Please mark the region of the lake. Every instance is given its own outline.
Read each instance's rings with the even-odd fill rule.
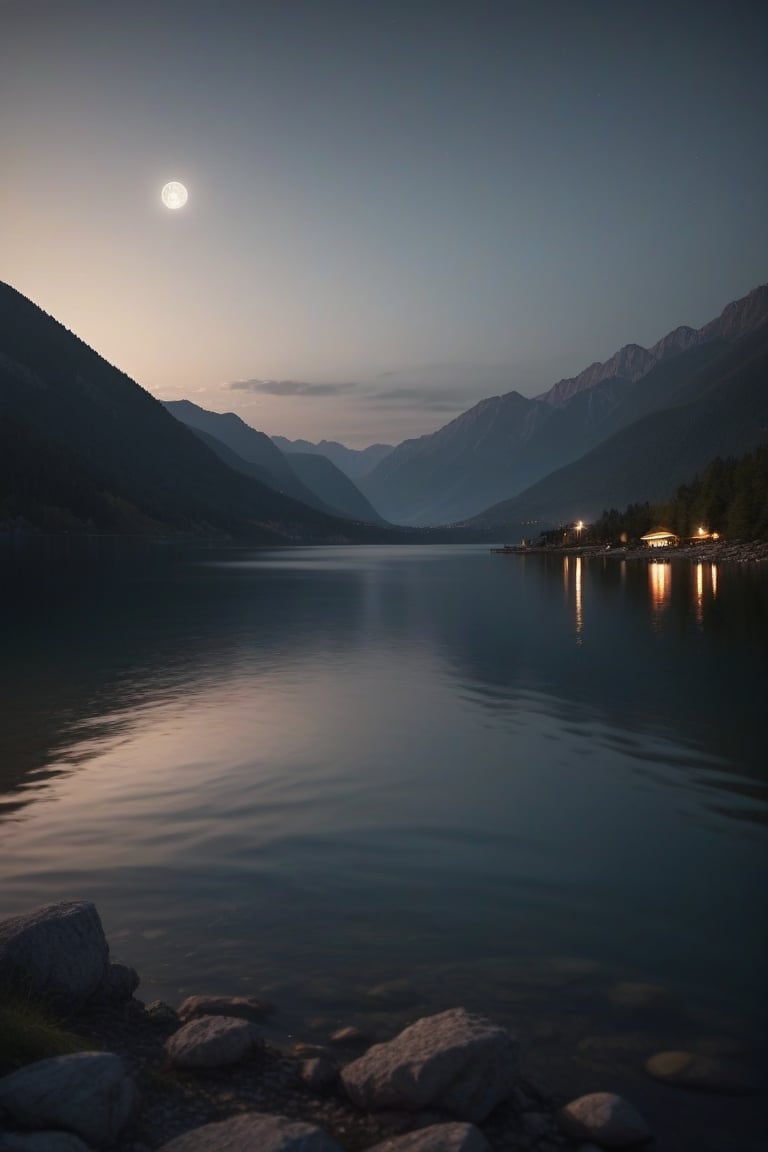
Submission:
[[[682,1047],[738,1060],[758,1075],[764,1072],[768,775],[768,571],[763,567],[490,554],[486,547],[142,551],[104,542],[30,557],[8,551],[0,557],[4,612],[0,674],[4,718],[0,735],[0,915],[69,897],[96,901],[116,955],[139,968],[142,998],[176,1001],[189,992],[262,993],[279,1007],[269,1029],[275,1041],[315,1040],[350,1022],[383,1039],[417,1016],[459,1004],[484,1011],[520,1032],[526,1073],[558,1093],[622,1090],[647,1114],[658,1135],[657,1149],[737,1151],[763,1147],[756,1099],[690,1093],[650,1081],[641,1065],[655,1051]]]

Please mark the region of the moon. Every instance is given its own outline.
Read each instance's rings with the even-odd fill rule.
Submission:
[[[177,210],[183,207],[186,203],[188,199],[188,192],[185,186],[176,180],[165,184],[161,193],[161,198],[164,205],[171,210]]]

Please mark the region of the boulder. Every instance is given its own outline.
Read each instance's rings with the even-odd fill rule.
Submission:
[[[455,1122],[431,1125],[420,1130],[389,1138],[369,1148],[367,1152],[490,1152],[490,1147],[481,1131],[472,1124]]]
[[[178,1008],[177,1015],[184,1022],[203,1016],[222,1016],[252,1020],[259,1020],[274,1010],[273,1006],[265,1001],[261,1001],[254,997],[194,995],[186,998]]]
[[[744,1094],[754,1090],[754,1084],[744,1069],[732,1062],[712,1056],[684,1051],[664,1051],[651,1056],[645,1063],[645,1069],[652,1077],[668,1084],[689,1089],[728,1094]]]
[[[221,1122],[211,1123],[183,1134],[162,1145],[158,1152],[344,1152],[337,1143],[321,1129],[313,1125],[270,1114],[253,1112],[242,1114]]]
[[[97,910],[91,902],[75,901],[49,905],[27,914],[0,921],[0,982],[21,987],[26,991],[45,994],[70,1006],[82,1004],[97,992],[107,973],[109,949]]]
[[[558,1121],[563,1132],[574,1141],[593,1142],[606,1149],[621,1149],[645,1143],[651,1139],[651,1132],[646,1122],[626,1099],[612,1093],[598,1092],[578,1098],[563,1107],[558,1114]]]
[[[416,1111],[426,1108],[435,1108],[461,1119],[480,1122],[513,1090],[517,1076],[517,1042],[510,1033],[486,1019],[459,1008],[417,1020],[391,1041],[374,1046],[342,1070],[341,1077],[346,1092],[355,1104],[365,1110],[401,1109]]]
[[[174,1067],[185,1068],[211,1068],[234,1064],[243,1060],[261,1046],[262,1042],[252,1023],[243,1019],[220,1016],[196,1017],[168,1038],[164,1046],[167,1057]]]
[[[18,1126],[38,1129],[47,1127],[64,1129],[80,1136],[89,1143],[99,1147],[111,1145],[131,1115],[135,1099],[135,1088],[119,1057],[112,1053],[82,1052],[43,1060],[26,1066],[0,1079],[0,1113],[5,1112]]]
[[[0,1133],[0,1152],[90,1152],[90,1148],[77,1136],[71,1133],[51,1131],[41,1131],[24,1133]]]

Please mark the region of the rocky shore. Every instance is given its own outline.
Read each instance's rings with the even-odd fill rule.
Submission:
[[[546,1152],[643,1147],[653,1137],[647,1122],[625,1098],[599,1089],[571,1101],[555,1099],[521,1076],[517,1039],[504,1027],[460,1007],[417,1019],[386,1041],[374,1044],[356,1027],[339,1028],[322,1045],[296,1044],[284,1051],[267,1044],[262,1033],[273,1006],[254,997],[190,996],[175,1008],[160,1001],[144,1005],[135,995],[140,977],[130,966],[112,959],[96,907],[85,901],[58,903],[0,923],[0,1007],[13,1014],[13,1004],[41,1003],[62,1022],[73,1049],[62,1054],[20,1059],[6,1028],[0,1046],[5,1075],[0,1076],[0,1152],[156,1152]],[[722,1067],[685,1052],[661,1052],[648,1062],[648,1073],[670,1084],[738,1092],[748,1089],[742,1080],[724,1084]]]

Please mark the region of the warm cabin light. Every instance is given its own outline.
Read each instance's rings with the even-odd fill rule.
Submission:
[[[705,527],[701,526],[698,529],[698,534],[700,537],[706,535]]]
[[[584,529],[584,524],[582,520],[580,520],[575,524],[575,528],[577,532],[579,532]]]
[[[719,538],[719,533],[713,531],[712,535],[712,539],[714,540],[718,540]]]

